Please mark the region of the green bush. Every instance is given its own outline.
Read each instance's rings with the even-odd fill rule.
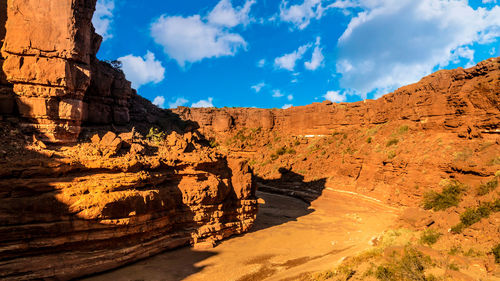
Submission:
[[[409,128],[408,125],[404,125],[400,127],[399,126],[398,132],[399,134],[403,134],[407,132]]]
[[[368,137],[366,141],[368,143],[372,143],[372,139],[373,141],[372,137]]]
[[[442,192],[440,193],[433,191],[428,191],[424,196],[423,208],[428,210],[432,209],[435,211],[444,210],[450,207],[458,205],[460,201],[460,197],[465,188],[463,184],[455,180],[453,180],[443,188]]]
[[[496,157],[490,160],[487,164],[489,166],[500,165],[500,156],[498,157]]]
[[[492,250],[492,252],[495,258],[495,261],[496,263],[500,263],[500,244],[497,244]]]
[[[214,148],[218,146],[219,146],[219,144],[216,140],[215,138],[210,138],[209,143],[210,147]]]
[[[162,131],[161,131],[157,128],[155,128],[151,127],[146,137],[148,139],[153,142],[158,143],[159,143],[165,140],[166,136],[166,134]]]
[[[500,212],[500,198],[492,202],[486,202],[481,204],[476,208],[467,208],[465,212],[460,215],[460,223],[454,226],[451,230],[455,233],[459,233],[465,228],[479,221],[483,218],[487,218],[493,212]]]
[[[420,238],[420,242],[423,244],[432,245],[436,243],[442,234],[432,229],[426,229],[422,234]]]
[[[386,281],[395,280],[395,273],[389,268],[385,266],[378,266],[376,272],[375,271],[375,276],[378,280],[382,280]]]
[[[389,139],[391,140],[387,141],[386,146],[387,147],[394,145],[397,145],[399,141],[397,138],[392,138],[394,139]]]
[[[396,152],[393,150],[392,150],[388,152],[387,155],[388,159],[392,159],[396,157]]]
[[[496,176],[495,178],[488,182],[479,186],[477,191],[477,195],[482,196],[487,194],[494,190],[498,187],[498,180]]]
[[[482,205],[477,208],[478,209],[470,208],[466,209],[466,211],[460,215],[460,220],[463,225],[467,227],[475,223],[480,221],[481,219],[489,216],[491,211],[487,206]]]
[[[276,153],[271,154],[271,158],[273,161],[279,158],[279,156],[281,156],[285,154],[296,154],[296,153],[295,149],[291,148],[286,148],[288,147],[284,146],[280,148],[279,148],[274,152]]]

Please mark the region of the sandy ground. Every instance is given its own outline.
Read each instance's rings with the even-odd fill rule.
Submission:
[[[266,203],[261,205],[256,223],[251,232],[222,242],[211,250],[195,250],[187,247],[164,253],[116,270],[85,279],[89,281],[154,280],[219,281],[296,280],[301,274],[331,269],[345,257],[356,253],[369,247],[371,239],[381,233],[393,223],[398,211],[383,205],[352,194],[346,194],[324,189],[323,195],[309,206],[302,201],[289,197],[259,192],[258,196],[264,199]]]

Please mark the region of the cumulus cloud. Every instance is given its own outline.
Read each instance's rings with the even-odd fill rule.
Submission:
[[[265,66],[266,62],[266,60],[264,59],[262,59],[257,62],[257,66],[261,68]]]
[[[293,95],[288,95],[287,98],[289,101],[293,100]]]
[[[186,99],[181,97],[179,98],[178,98],[174,101],[169,103],[169,108],[177,108],[178,106],[182,106],[188,103],[189,101]]]
[[[155,97],[152,103],[157,106],[161,108],[164,108],[165,99],[164,96],[159,96]]]
[[[283,56],[275,58],[274,63],[275,67],[281,69],[285,69],[290,71],[294,71],[296,64],[296,62],[302,58],[307,50],[311,47],[311,44],[307,44],[302,46],[301,46],[295,51],[291,53],[283,55]]]
[[[340,83],[342,87],[355,90],[364,98],[371,91],[392,90],[402,85],[415,82],[420,78],[430,73],[437,67],[443,67],[454,61],[465,59],[471,64],[474,58],[474,52],[468,47],[475,43],[481,44],[494,42],[500,35],[500,7],[472,9],[466,0],[424,0],[420,1],[404,0],[384,0],[380,1],[364,0],[342,1],[345,7],[355,6],[363,11],[353,17],[338,42],[338,57],[336,69],[341,76]]]
[[[257,84],[250,87],[257,93],[259,93],[262,89],[263,88],[266,86],[265,82],[261,82]]]
[[[201,100],[197,102],[192,104],[191,107],[201,108],[214,107],[213,104],[213,99],[214,98],[210,97],[206,100]]]
[[[282,0],[280,6],[280,10],[279,17],[281,21],[291,23],[297,28],[302,30],[307,27],[310,23],[312,19],[319,19],[323,16],[325,11],[336,6],[336,4],[331,1],[325,0],[304,0],[301,4],[289,5],[288,1]],[[337,2],[343,2],[342,0]]]
[[[273,93],[272,97],[279,98],[279,97],[283,97],[284,95],[279,89],[275,89],[274,91],[273,89]]]
[[[96,9],[92,19],[92,22],[95,28],[96,32],[102,36],[104,41],[108,39],[113,37],[110,32],[111,26],[113,19],[113,13],[115,6],[114,0],[98,0],[96,4]]]
[[[128,55],[117,59],[122,62],[122,68],[128,80],[132,81],[132,87],[138,89],[143,85],[150,83],[157,83],[161,82],[164,78],[165,70],[160,61],[156,60],[155,56],[151,51],[147,51],[146,55],[142,57],[132,55]]]
[[[287,109],[293,107],[293,105],[291,104],[286,104],[282,106],[282,109]]]
[[[245,25],[249,23],[251,19],[250,19],[249,15],[252,5],[256,3],[255,0],[247,0],[243,6],[236,9],[232,6],[231,0],[221,0],[215,7],[208,15],[207,18],[208,22],[215,25],[219,25],[227,27],[234,27],[240,24],[244,24]]]
[[[313,71],[324,65],[324,57],[322,52],[322,48],[320,48],[320,44],[321,38],[317,37],[314,50],[312,54],[311,60],[304,63],[305,68],[309,70]]]
[[[335,103],[345,102],[346,100],[346,94],[340,94],[340,92],[336,91],[328,91],[323,97],[327,100],[328,100]]]
[[[166,54],[173,59],[183,68],[187,63],[192,63],[200,61],[206,58],[215,58],[225,56],[234,56],[240,49],[246,49],[247,43],[240,34],[231,31],[231,29],[239,25],[246,25],[250,20],[249,15],[250,9],[254,1],[246,1],[243,7],[235,9],[229,0],[221,0],[211,12],[204,19],[199,15],[195,15],[187,17],[163,15],[151,24],[151,35],[156,43],[162,46]]]

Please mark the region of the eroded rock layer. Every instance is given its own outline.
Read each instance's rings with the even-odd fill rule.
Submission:
[[[2,126],[2,133],[9,136],[16,143],[2,143],[3,159],[0,164],[0,279],[23,280],[42,278],[67,279],[106,270],[185,244],[212,246],[215,242],[231,235],[247,231],[255,219],[257,207],[252,175],[245,161],[229,159],[199,144],[200,135],[171,133],[166,142],[159,143],[145,140],[139,135],[109,133],[101,137],[95,135],[90,143],[84,143],[70,148],[46,149],[41,142],[24,142],[13,127]]]
[[[17,280],[64,280],[111,269],[171,248],[192,244],[198,247],[212,247],[217,240],[247,231],[255,219],[257,208],[252,173],[245,161],[228,158],[210,148],[204,137],[195,131],[196,124],[179,119],[176,114],[159,109],[135,93],[121,70],[95,57],[102,38],[94,32],[91,21],[97,0],[9,0],[0,2],[0,226],[0,279]],[[157,129],[145,136],[153,125]]]
[[[417,83],[403,87],[376,100],[369,100],[353,103],[343,103],[337,104],[326,101],[305,106],[294,107],[287,109],[225,108],[218,109],[210,108],[194,108],[180,107],[173,110],[185,119],[195,121],[206,131],[223,132],[245,128],[260,128],[293,135],[325,135],[341,127],[350,126],[363,126],[381,124],[392,121],[405,120],[421,123],[421,129],[452,129],[466,133],[469,130],[494,130],[500,128],[500,58],[493,58],[482,62],[474,67],[467,69],[442,70],[425,77]]]
[[[335,104],[327,101],[288,109],[220,108],[190,108],[182,107],[172,110],[183,118],[198,123],[206,136],[211,137],[213,144],[249,160],[257,175],[261,189],[296,196],[308,201],[318,198],[324,188],[341,189],[368,195],[393,204],[411,206],[420,205],[422,195],[431,188],[438,189],[440,180],[452,177],[463,177],[474,182],[486,181],[499,170],[500,96],[500,58],[491,58],[467,69],[443,70],[425,77],[417,83],[403,87],[376,100]]]

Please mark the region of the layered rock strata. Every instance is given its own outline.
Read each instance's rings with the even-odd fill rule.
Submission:
[[[109,133],[101,137],[95,135],[91,142],[60,150],[46,150],[40,141],[27,143],[24,150],[8,144],[3,144],[2,149],[7,151],[0,163],[0,271],[0,279],[25,280],[52,278],[63,280],[110,269],[176,247],[188,244],[210,246],[218,241],[231,235],[247,231],[255,220],[257,205],[254,186],[248,165],[243,160],[229,160],[199,144],[200,135],[188,133],[183,135],[172,133],[165,142],[159,143],[148,141],[132,133],[117,135]]]
[[[13,84],[13,94],[2,108],[1,114],[18,113],[23,118],[22,125],[26,128],[39,133],[44,140],[52,142],[75,142],[81,130],[82,123],[97,124],[127,124],[130,120],[128,112],[129,102],[132,92],[129,81],[125,79],[124,74],[107,63],[98,61],[96,57],[102,38],[94,32],[91,22],[96,0],[78,0],[50,1],[42,5],[39,1],[9,0],[3,2],[5,6],[0,17],[5,23],[5,28],[0,34],[4,40],[2,51],[4,76],[0,78],[0,82]]]
[[[419,82],[401,88],[376,100],[369,100],[352,103],[332,103],[327,101],[304,106],[293,107],[285,110],[279,109],[231,108],[192,108],[182,107],[172,110],[184,119],[197,122],[205,131],[222,133],[245,128],[260,128],[293,135],[326,135],[341,127],[352,126],[364,126],[382,124],[392,121],[405,120],[421,124],[421,129],[449,129],[467,131],[495,130],[500,128],[500,58],[492,58],[467,69],[442,70],[425,77]]]
[[[245,161],[233,159],[212,151],[204,137],[196,132],[197,124],[179,119],[174,113],[157,108],[134,91],[121,70],[97,59],[96,54],[102,38],[94,32],[91,21],[97,0],[55,0],[42,2],[33,0],[0,0],[0,55],[0,237],[0,279],[17,280],[50,279],[65,280],[114,268],[171,248],[189,244],[207,247],[226,237],[247,231],[255,219],[257,208],[252,173]],[[152,126],[158,127],[151,135],[145,136]]]

